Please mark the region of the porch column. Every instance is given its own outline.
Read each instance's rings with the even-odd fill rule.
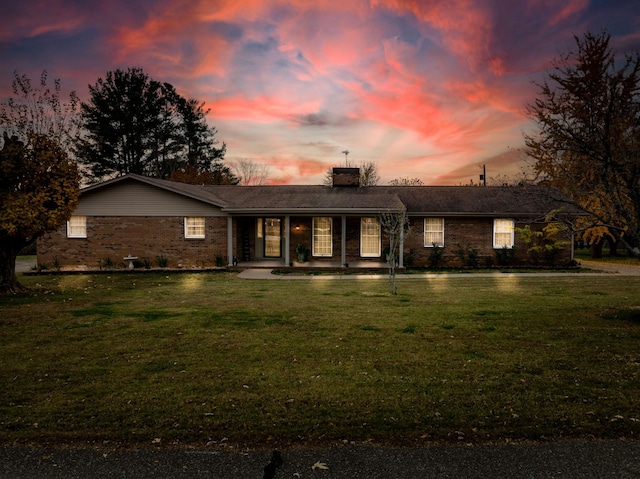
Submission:
[[[342,267],[345,267],[346,263],[346,216],[343,215],[341,218],[341,263]]]
[[[228,266],[233,266],[233,219],[230,215],[227,218],[227,248],[228,262]]]
[[[290,216],[286,215],[285,218],[285,253],[284,258],[285,266],[289,266],[291,261],[290,258]]]

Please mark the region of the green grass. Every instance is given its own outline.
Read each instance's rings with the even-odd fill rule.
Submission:
[[[624,249],[619,249],[617,256],[610,256],[607,248],[603,249],[603,254],[601,258],[591,258],[590,249],[584,248],[582,249],[576,249],[574,252],[575,259],[579,261],[590,261],[601,262],[607,264],[627,265],[636,266],[640,266],[640,260],[632,256]]]
[[[474,442],[571,438],[637,438],[640,433],[640,277],[510,277],[480,278],[472,276],[402,279],[397,297],[387,294],[387,280],[333,280],[255,281],[238,279],[234,273],[124,274],[28,276],[21,278],[34,294],[0,297],[0,444],[24,443],[74,444],[98,441],[126,445],[215,445],[261,446],[370,441],[392,445],[413,445],[435,441]]]

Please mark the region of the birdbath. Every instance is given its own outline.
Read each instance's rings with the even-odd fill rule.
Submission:
[[[126,261],[129,261],[128,268],[130,269],[134,269],[134,265],[133,261],[137,260],[139,258],[131,255],[127,255],[129,256],[122,258]]]

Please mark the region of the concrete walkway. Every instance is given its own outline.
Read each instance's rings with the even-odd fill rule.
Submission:
[[[397,274],[397,279],[427,279],[461,277],[487,277],[491,278],[500,277],[511,277],[522,276],[535,277],[598,276],[605,274],[614,274],[622,276],[640,276],[640,266],[618,265],[588,261],[582,261],[581,266],[594,272],[577,272],[573,273],[561,272],[537,272],[515,273],[508,272],[474,273],[451,273]],[[298,280],[343,280],[366,279],[388,279],[388,274],[298,274],[294,273],[274,275],[271,269],[265,268],[256,268],[254,269],[246,269],[239,273],[238,277],[245,279]]]
[[[529,273],[440,273],[414,274],[398,274],[397,279],[408,279],[454,277],[467,277],[471,274],[475,277],[486,277],[529,276],[533,275],[540,276],[558,276],[577,275],[581,276],[600,275],[604,273],[616,274],[624,276],[640,276],[640,266],[620,265],[590,261],[582,261],[581,265],[585,268],[593,270],[593,273],[555,273],[551,272]],[[310,274],[284,274],[278,275],[272,274],[272,270],[268,268],[249,268],[239,273],[238,277],[246,279],[268,279],[281,280],[312,279],[317,280],[340,279],[387,279],[387,274],[320,274],[316,275]],[[22,273],[32,271],[36,265],[36,259],[17,259],[16,264],[16,273]]]

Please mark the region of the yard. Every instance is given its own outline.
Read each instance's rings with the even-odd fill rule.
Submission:
[[[35,294],[0,298],[0,444],[26,443],[223,447],[265,447],[328,444],[347,441],[394,445],[416,445],[437,442],[477,443],[568,438],[636,438],[640,437],[640,277],[589,276],[543,277],[537,275],[482,277],[467,276],[402,279],[397,297],[387,294],[387,280],[346,280],[254,281],[238,279],[235,273],[117,274],[29,276],[21,279]]]

